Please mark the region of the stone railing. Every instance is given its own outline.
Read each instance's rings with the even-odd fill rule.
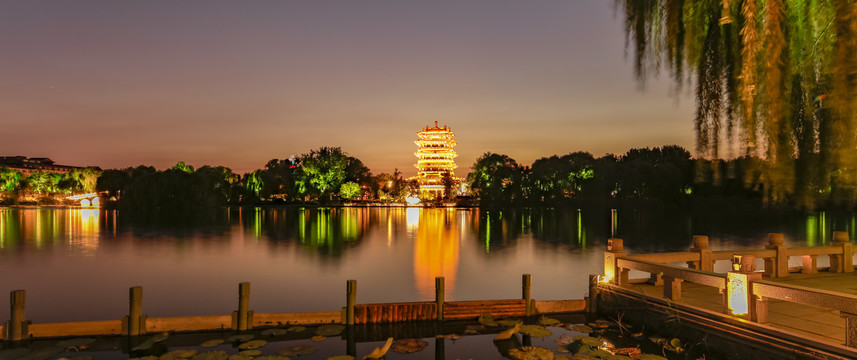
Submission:
[[[620,286],[627,286],[632,283],[628,276],[631,270],[649,273],[649,282],[655,285],[663,285],[663,297],[672,301],[681,302],[682,282],[689,282],[717,288],[722,295],[722,312],[763,324],[768,319],[767,306],[769,299],[773,299],[836,310],[845,321],[846,346],[857,347],[857,296],[830,291],[762,280],[763,276],[773,278],[788,276],[788,260],[790,256],[801,256],[803,260],[802,273],[813,274],[818,272],[816,261],[819,255],[830,256],[830,272],[854,272],[852,247],[846,232],[834,232],[832,246],[789,248],[783,245],[783,234],[769,234],[769,244],[762,250],[712,251],[708,246],[708,237],[695,235],[691,251],[636,255],[630,256],[625,253],[622,239],[609,239],[605,256],[603,281]],[[713,273],[714,261],[732,259],[732,270],[727,273]],[[756,258],[764,258],[765,271],[756,271]],[[666,264],[685,262],[689,267],[684,267]]]

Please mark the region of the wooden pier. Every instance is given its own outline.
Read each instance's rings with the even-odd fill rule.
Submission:
[[[25,318],[26,292],[22,290],[12,291],[10,295],[11,320],[0,326],[0,332],[4,341],[18,341],[28,339],[75,336],[110,335],[122,335],[135,336],[161,332],[181,332],[219,330],[244,331],[281,325],[342,323],[346,325],[399,323],[421,321],[434,321],[475,319],[484,314],[489,313],[497,317],[519,317],[544,314],[583,312],[585,308],[585,300],[558,300],[536,301],[530,297],[532,277],[526,273],[522,278],[522,298],[516,299],[465,301],[445,301],[444,277],[436,277],[436,298],[432,301],[372,304],[357,304],[357,280],[349,280],[346,284],[346,305],[338,311],[306,313],[256,313],[250,309],[250,283],[239,283],[237,310],[229,315],[148,318],[143,312],[143,287],[133,287],[129,289],[129,314],[120,320],[33,324]]]
[[[769,234],[766,249],[749,250],[711,251],[706,236],[696,236],[689,252],[629,255],[625,253],[622,239],[610,239],[605,253],[604,274],[591,277],[590,294],[594,294],[590,310],[614,317],[621,315],[651,324],[652,318],[645,319],[638,310],[644,309],[659,316],[662,322],[685,323],[687,331],[699,330],[722,338],[721,346],[747,346],[772,348],[786,358],[857,359],[857,275],[854,268],[852,245],[845,232],[836,232],[829,246],[789,248],[784,245],[782,234]],[[731,260],[732,270],[727,273],[714,273],[714,262]],[[818,269],[817,256],[827,256],[830,260],[830,268]],[[802,266],[789,269],[788,262],[790,257],[800,257]],[[757,258],[763,259],[763,269],[756,271]],[[631,275],[643,276],[635,279]]]

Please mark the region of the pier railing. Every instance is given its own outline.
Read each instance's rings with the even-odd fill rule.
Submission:
[[[522,277],[522,296],[518,299],[461,301],[445,301],[445,282],[443,277],[437,277],[435,283],[436,298],[432,301],[371,304],[357,304],[357,280],[348,280],[346,284],[346,305],[338,311],[297,313],[256,313],[249,307],[250,283],[240,283],[238,290],[238,309],[230,315],[149,318],[142,311],[143,287],[133,287],[129,289],[129,313],[120,320],[94,321],[34,324],[27,320],[25,309],[26,292],[22,290],[12,291],[10,295],[11,320],[0,326],[1,340],[16,341],[32,338],[102,335],[126,335],[133,336],[159,332],[217,330],[229,330],[242,331],[289,324],[310,324],[341,323],[346,325],[390,323],[417,321],[475,319],[486,312],[498,317],[519,316],[566,312],[582,312],[585,308],[585,300],[555,300],[537,301],[531,298],[532,275],[525,273]]]
[[[854,272],[852,245],[846,232],[835,232],[830,246],[787,248],[783,243],[783,234],[769,234],[767,248],[756,250],[713,251],[709,248],[707,236],[694,236],[691,251],[651,254],[629,255],[625,253],[622,239],[608,239],[608,250],[604,255],[604,277],[600,280],[620,286],[628,286],[634,282],[628,277],[631,270],[649,273],[649,278],[643,280],[656,285],[663,285],[663,297],[675,302],[681,302],[682,283],[687,282],[716,288],[722,296],[722,312],[763,324],[768,321],[768,300],[772,299],[835,310],[845,320],[846,346],[857,347],[857,296],[848,294],[770,281],[762,278],[781,278],[789,276],[788,262],[790,257],[799,255],[802,259],[801,274],[818,274],[817,259],[819,255],[830,256],[830,266],[827,271],[837,273]],[[714,273],[714,262],[719,260],[732,260],[732,270],[727,273]],[[764,270],[756,271],[756,258],[764,258]],[[686,263],[687,267],[677,266],[669,263]]]

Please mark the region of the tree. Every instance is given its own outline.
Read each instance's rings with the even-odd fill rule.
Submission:
[[[515,160],[506,155],[496,154],[488,152],[479,157],[472,167],[473,171],[467,176],[472,189],[481,202],[492,205],[501,204],[510,204],[514,201],[520,201],[522,197],[522,185],[523,173],[522,169]]]
[[[170,169],[181,171],[188,173],[193,173],[194,171],[194,167],[185,163],[184,161],[179,161]]]
[[[349,182],[343,183],[340,188],[340,195],[342,199],[348,200],[352,200],[358,197],[362,193],[362,189],[360,185],[354,182],[350,181]]]
[[[635,70],[641,83],[661,66],[666,65],[679,88],[688,80],[695,80],[697,155],[703,159],[718,159],[721,155],[721,137],[725,134],[729,143],[738,138],[741,155],[762,160],[747,162],[758,165],[767,203],[809,206],[826,201],[853,204],[857,198],[857,79],[857,62],[853,59],[857,50],[857,4],[854,0],[828,1],[742,0],[704,1],[676,0],[616,0],[615,4],[624,9],[626,34],[634,48]],[[756,170],[748,168],[747,174],[756,174]]]
[[[0,191],[7,192],[13,192],[19,190],[21,187],[25,177],[20,171],[10,169],[10,168],[4,166],[0,168]]]
[[[333,191],[338,190],[346,178],[346,169],[349,163],[349,157],[339,147],[323,147],[316,150],[312,150],[310,153],[301,155],[300,160],[300,170],[297,175],[296,183],[299,193],[310,195],[322,201],[328,200]]]

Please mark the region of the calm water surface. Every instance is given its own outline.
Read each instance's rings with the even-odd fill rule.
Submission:
[[[785,232],[788,246],[823,245],[835,230],[848,231],[853,239],[857,223],[855,214],[813,213],[786,217],[724,213],[706,215],[635,210],[573,210],[525,209],[509,210],[388,208],[231,208],[178,217],[170,216],[147,220],[129,219],[114,211],[62,208],[0,208],[0,292],[27,289],[27,317],[34,322],[48,322],[120,319],[128,310],[128,287],[144,286],[143,312],[151,317],[228,314],[237,308],[237,283],[251,282],[251,309],[260,312],[336,311],[345,304],[345,280],[358,279],[358,303],[433,300],[435,276],[445,276],[447,300],[518,298],[521,294],[521,274],[533,274],[533,298],[544,300],[582,298],[587,290],[587,275],[600,272],[606,240],[612,236],[624,238],[628,252],[682,251],[689,247],[692,234],[709,234],[714,249],[761,248],[767,232]],[[8,311],[2,311],[0,321],[8,320]]]

